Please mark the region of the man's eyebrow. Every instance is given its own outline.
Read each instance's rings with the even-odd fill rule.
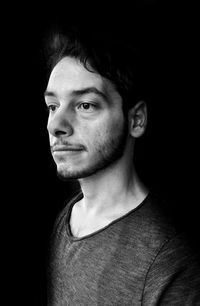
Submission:
[[[71,91],[70,94],[72,96],[80,96],[88,94],[93,93],[99,96],[105,100],[108,101],[108,97],[107,96],[104,92],[100,90],[95,87],[87,87],[85,88]],[[45,98],[47,96],[54,97],[58,96],[52,91],[46,90],[44,93]]]
[[[48,96],[52,97],[56,97],[56,95],[53,91],[45,90],[44,95],[44,97]]]
[[[107,95],[102,91],[101,91],[95,87],[86,87],[88,88],[84,88],[79,90],[73,90],[71,94],[73,95],[71,96],[79,96],[87,94],[93,93],[101,97],[106,100],[108,99]]]

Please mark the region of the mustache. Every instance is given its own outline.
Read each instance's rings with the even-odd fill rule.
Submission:
[[[72,144],[68,142],[56,142],[52,144],[50,144],[50,148],[51,152],[62,150],[67,150],[65,151],[70,150],[68,151],[72,150],[77,151],[75,150],[79,151],[77,150],[83,150],[87,151],[86,147],[81,144]]]

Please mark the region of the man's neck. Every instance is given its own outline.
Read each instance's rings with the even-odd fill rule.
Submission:
[[[92,212],[97,215],[100,214],[106,214],[114,210],[120,212],[125,212],[139,205],[147,195],[148,191],[146,187],[142,183],[139,179],[135,171],[133,164],[127,164],[122,159],[108,168],[104,169],[93,175],[87,178],[82,179],[79,181],[81,186],[82,191],[84,196],[81,205],[83,209],[87,212]]]

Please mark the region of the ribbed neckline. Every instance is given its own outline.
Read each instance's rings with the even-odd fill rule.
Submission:
[[[66,220],[66,231],[69,238],[71,242],[76,242],[88,239],[93,237],[104,231],[112,226],[128,217],[131,213],[132,214],[139,209],[148,201],[150,197],[152,192],[150,190],[149,192],[143,200],[139,205],[120,217],[110,222],[110,223],[96,231],[93,232],[87,235],[81,237],[77,237],[73,236],[73,235],[70,228],[70,219],[73,206],[75,205],[77,201],[81,200],[83,198],[83,194],[84,193],[80,192],[70,201],[69,206],[67,213]]]

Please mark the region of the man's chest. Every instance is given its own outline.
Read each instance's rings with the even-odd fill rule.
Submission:
[[[96,216],[93,214],[89,214],[83,213],[83,212],[76,209],[73,209],[71,213],[69,224],[71,232],[74,237],[78,237],[78,238],[89,235],[97,231],[102,229],[108,225],[113,221],[111,217]]]
[[[86,239],[76,241],[72,243],[66,243],[66,241],[58,245],[59,251],[56,252],[58,256],[53,266],[55,278],[54,279],[54,289],[58,300],[68,301],[68,305],[132,305],[134,301],[138,301],[138,306],[141,296],[148,264],[147,262],[142,262],[138,250],[131,244],[120,236],[121,230],[118,234],[114,233],[107,234],[107,229],[92,236]]]
[[[73,236],[78,238],[89,235],[103,229],[111,224],[112,222],[117,221],[122,217],[124,217],[131,209],[132,208],[126,209],[126,208],[119,210],[120,209],[117,210],[113,209],[103,214],[104,213],[97,213],[99,214],[92,212],[86,212],[77,205],[78,206],[75,205],[72,209],[70,216],[69,221],[70,230]]]

